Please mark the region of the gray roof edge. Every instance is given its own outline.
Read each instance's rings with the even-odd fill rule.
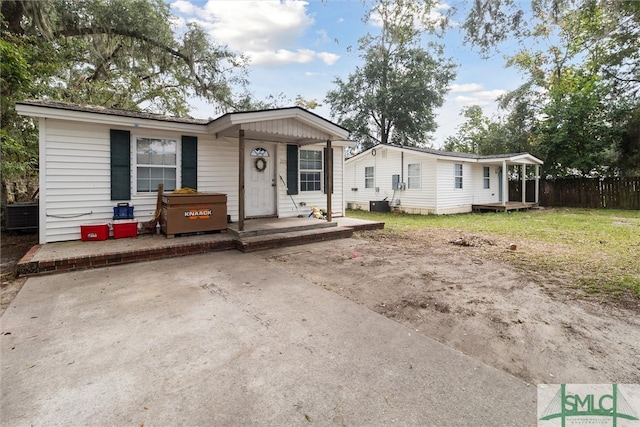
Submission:
[[[34,106],[72,111],[101,114],[114,116],[134,118],[189,124],[204,125],[208,124],[211,120],[178,117],[146,112],[141,112],[102,107],[93,105],[84,105],[59,101],[43,100],[26,100],[19,101],[15,104]]]
[[[493,155],[481,155],[469,153],[455,152],[426,148],[408,146],[385,143],[380,143],[362,152],[356,154],[349,159],[348,160],[355,158],[371,150],[381,147],[389,147],[430,154],[447,157],[466,158],[476,160],[482,160],[501,159],[527,155],[536,157],[527,152],[515,153],[509,153]]]

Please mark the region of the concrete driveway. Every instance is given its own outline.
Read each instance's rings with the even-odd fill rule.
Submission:
[[[535,425],[536,387],[481,363],[286,271],[252,254],[223,252],[100,269],[30,278],[1,319],[1,392],[0,425],[116,425],[120,426],[307,425],[412,425],[499,426]]]

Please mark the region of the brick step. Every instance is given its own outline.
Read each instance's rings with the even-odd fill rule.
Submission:
[[[232,238],[226,240],[179,244],[172,244],[165,246],[129,251],[106,253],[36,261],[29,259],[28,254],[17,264],[17,274],[25,276],[79,270],[148,261],[187,255],[199,254],[211,252],[235,249],[236,243]]]
[[[350,227],[332,227],[326,229],[316,230],[287,232],[283,233],[249,237],[238,239],[236,242],[236,249],[245,252],[249,252],[270,249],[293,246],[322,241],[333,240],[352,237],[354,230]]]

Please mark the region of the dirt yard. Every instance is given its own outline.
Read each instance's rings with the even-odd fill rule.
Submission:
[[[38,238],[37,233],[5,233],[4,230],[0,236],[0,315],[2,315],[7,307],[21,288],[26,278],[15,278],[15,268],[17,263],[29,249],[38,243]]]
[[[563,249],[536,242],[517,242],[515,251],[508,249],[512,242],[483,236],[458,234],[449,230],[424,230],[404,235],[382,232],[367,232],[355,238],[256,253],[290,271],[407,326],[417,333],[426,335],[497,368],[507,371],[531,383],[640,383],[640,310],[636,301],[616,304],[588,295],[567,284],[571,281],[559,273],[543,273],[523,270],[513,266],[512,257],[520,251],[546,251],[551,257]],[[25,279],[13,279],[14,265],[37,240],[37,235],[2,235],[1,247],[2,263],[1,314],[21,287]]]
[[[640,383],[640,311],[635,303],[613,304],[585,294],[570,285],[561,274],[541,274],[516,268],[509,260],[516,251],[548,250],[551,257],[559,248],[543,247],[537,242],[518,242],[514,250],[510,241],[457,234],[450,230],[424,230],[405,235],[371,231],[352,239],[267,252],[258,254],[315,283],[408,326],[411,330],[433,338],[464,353],[531,383]]]

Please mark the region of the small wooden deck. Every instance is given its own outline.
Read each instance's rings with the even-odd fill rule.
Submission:
[[[538,206],[538,203],[528,202],[524,203],[520,202],[508,202],[505,204],[499,203],[477,204],[472,204],[472,212],[503,212],[514,211],[527,210]]]

